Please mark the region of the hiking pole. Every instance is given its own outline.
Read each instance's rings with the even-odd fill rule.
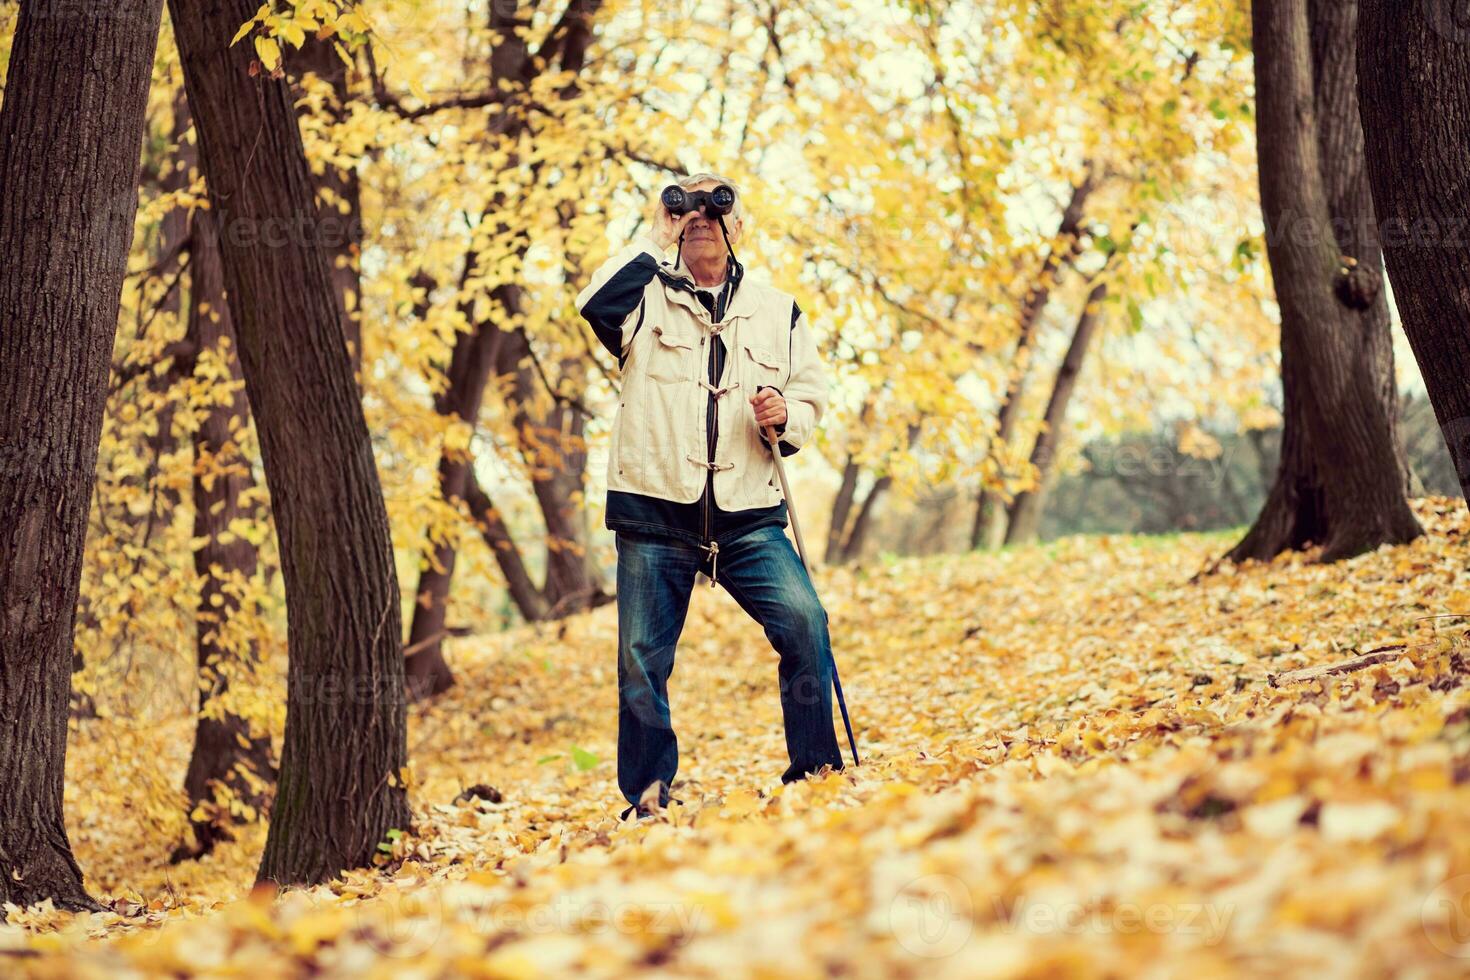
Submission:
[[[783,496],[786,502],[791,526],[800,558],[810,577],[814,568],[808,560],[778,442],[778,437],[771,425],[765,425],[763,430],[772,453]],[[852,753],[854,765],[860,765],[855,739],[844,698],[834,655],[831,659],[834,687]]]

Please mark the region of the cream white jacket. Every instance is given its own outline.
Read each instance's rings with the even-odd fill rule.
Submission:
[[[746,279],[738,263],[730,276],[733,291],[723,321],[716,323],[697,298],[686,263],[670,264],[650,237],[641,235],[598,267],[576,304],[603,344],[620,359],[622,392],[613,423],[607,473],[608,488],[688,503],[699,500],[708,470],[712,470],[715,501],[726,511],[772,506],[781,500],[772,453],[758,429],[750,399],[760,387],[774,387],[784,396],[788,417],[778,442],[785,457],[810,441],[828,403],[828,380],[806,317],[789,293]],[[727,347],[718,385],[708,384],[711,342],[719,334]],[[708,459],[707,424],[713,403],[716,434],[714,459]]]

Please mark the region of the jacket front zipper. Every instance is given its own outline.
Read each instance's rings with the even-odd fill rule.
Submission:
[[[714,589],[719,544],[712,538],[710,509],[714,468],[715,440],[717,425],[718,399],[714,390],[707,393],[707,458],[706,481],[703,496],[703,510],[704,536],[711,560],[710,587]],[[710,386],[719,387],[717,372],[715,345],[716,335],[711,334],[706,337],[709,343],[706,368]],[[714,303],[716,314],[722,313],[720,300],[724,294],[723,288]]]

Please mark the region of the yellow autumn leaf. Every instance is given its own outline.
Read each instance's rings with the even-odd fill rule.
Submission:
[[[233,37],[230,43],[232,47],[249,33],[257,21],[253,19],[244,23]]]
[[[263,67],[268,71],[272,71],[280,65],[280,50],[278,42],[273,38],[260,35],[255,37],[254,42],[255,49]]]

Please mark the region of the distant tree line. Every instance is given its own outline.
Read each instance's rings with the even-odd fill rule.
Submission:
[[[1072,534],[1160,534],[1209,531],[1248,526],[1264,506],[1280,463],[1282,428],[1238,431],[1206,427],[1206,433],[1220,444],[1219,454],[1205,459],[1181,452],[1175,432],[1169,428],[1089,441],[1080,451],[1081,459],[1057,476],[1040,496],[1044,504],[1036,535],[1043,542]],[[941,487],[921,494],[914,502],[877,517],[860,553],[847,555],[853,559],[885,553],[908,556],[962,550],[967,546],[964,516],[973,505],[957,488]],[[1455,468],[1429,401],[1422,395],[1409,395],[1400,404],[1399,426],[1410,468],[1413,495],[1462,495]]]
[[[1167,431],[1090,443],[1083,452],[1087,468],[1063,476],[1050,491],[1039,534],[1043,540],[1078,533],[1163,533],[1219,530],[1248,524],[1265,504],[1280,457],[1283,431],[1279,428],[1238,433],[1214,433],[1222,451],[1212,459],[1198,459],[1179,452],[1172,434]],[[1434,495],[1459,495],[1460,487],[1429,402],[1420,396],[1405,401],[1399,423],[1417,492]]]

